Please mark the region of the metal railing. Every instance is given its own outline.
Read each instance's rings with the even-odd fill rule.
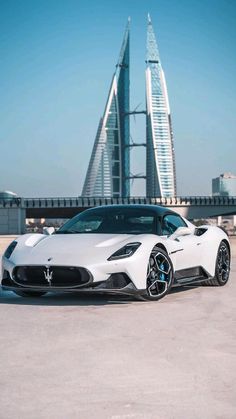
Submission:
[[[0,198],[0,208],[51,208],[80,207],[84,208],[104,205],[127,204],[149,204],[167,206],[213,206],[217,205],[224,206],[236,206],[236,197],[218,196],[182,196],[180,197],[173,197],[167,198],[155,197],[151,198],[143,197],[116,198],[96,197],[69,197],[23,198],[18,197],[10,198]]]

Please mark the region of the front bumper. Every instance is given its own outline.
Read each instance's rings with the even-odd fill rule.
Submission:
[[[111,274],[107,280],[98,282],[91,282],[83,286],[74,287],[66,286],[54,286],[49,284],[44,286],[34,285],[29,286],[26,284],[23,286],[18,284],[12,279],[6,270],[3,277],[1,286],[3,291],[36,291],[40,292],[67,293],[90,294],[114,294],[141,297],[144,290],[138,290],[127,275],[125,273]]]

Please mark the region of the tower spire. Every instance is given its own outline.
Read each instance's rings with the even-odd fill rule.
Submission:
[[[118,60],[116,68],[117,67],[121,67],[123,64],[124,66],[125,53],[127,49],[127,47],[129,48],[130,27],[130,23],[131,21],[130,17],[129,17],[127,22],[123,39],[122,43]],[[129,63],[126,64],[129,65]]]
[[[150,14],[148,12],[148,20],[147,37],[147,41],[146,46],[147,50],[146,55],[146,62],[148,63],[149,61],[154,62],[160,63],[160,57],[159,53],[156,39],[152,23]]]

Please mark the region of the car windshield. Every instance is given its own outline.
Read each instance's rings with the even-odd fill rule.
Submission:
[[[67,222],[55,233],[58,234],[77,234],[81,233],[106,234],[157,234],[157,218],[155,212],[147,209],[129,208],[110,208],[98,208],[84,211]]]

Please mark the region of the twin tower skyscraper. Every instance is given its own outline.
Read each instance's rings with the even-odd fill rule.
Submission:
[[[130,19],[126,28],[118,62],[112,80],[104,113],[100,121],[81,196],[88,197],[130,197],[130,183],[132,176],[130,172],[130,149],[136,145],[131,143],[130,130],[130,115],[137,113],[146,113],[146,141],[144,145],[146,149],[146,197],[171,197],[176,196],[176,180],[175,161],[169,102],[164,72],[161,63],[156,40],[150,16],[148,16],[146,69],[146,111],[130,111]]]

